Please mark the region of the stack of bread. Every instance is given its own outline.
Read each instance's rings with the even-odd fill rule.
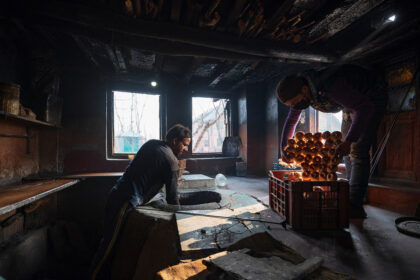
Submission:
[[[295,133],[294,138],[288,139],[287,145],[284,149],[286,155],[289,160],[301,166],[302,170],[302,179],[305,181],[337,181],[337,176],[336,172],[341,159],[341,158],[336,155],[336,149],[342,142],[342,133],[338,131],[331,132],[327,131],[314,133],[305,133],[300,131]]]

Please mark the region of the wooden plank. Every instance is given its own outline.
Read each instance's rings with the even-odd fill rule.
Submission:
[[[209,87],[214,87],[222,80],[224,75],[228,72],[234,67],[235,67],[236,63],[233,63],[229,61],[226,62],[218,65],[211,78],[209,83]]]
[[[11,120],[25,123],[30,124],[35,126],[39,126],[55,128],[60,128],[60,126],[50,123],[42,121],[37,120],[35,119],[31,119],[24,117],[16,115],[2,111],[0,111],[0,117],[1,117],[6,120]]]
[[[119,67],[119,70],[122,72],[126,72],[127,70],[126,64],[124,58],[124,57],[119,47],[117,45],[115,48],[115,53]]]
[[[62,178],[67,179],[77,179],[90,178],[109,177],[119,177],[123,175],[123,172],[101,172],[97,173],[87,173],[71,174],[63,176]]]
[[[416,126],[416,120],[415,118],[416,112],[402,112],[399,116],[388,142],[385,151],[385,156],[386,164],[385,169],[381,171],[385,177],[397,179],[406,179],[414,181],[416,180],[415,173],[415,154],[412,152],[416,149],[418,141],[415,140],[414,134]],[[385,121],[385,126],[387,131],[391,125],[392,121],[390,116],[386,116]]]
[[[351,24],[367,13],[381,4],[385,0],[373,0],[369,1],[363,0],[359,0],[348,7],[346,4],[336,9],[330,14],[311,29],[308,34],[310,40],[318,37],[325,32],[328,32],[325,38],[330,37],[343,30]]]
[[[78,180],[66,179],[62,179],[60,180],[45,180],[10,186],[1,188],[0,191],[0,215],[4,214],[18,208],[33,202],[55,192],[62,190],[75,184],[79,181]]]
[[[115,71],[117,71],[119,70],[119,66],[117,58],[113,50],[108,44],[104,44],[105,49],[112,64]]]
[[[382,32],[382,34],[376,34],[378,38],[369,38],[373,40],[363,40],[367,42],[361,43],[349,50],[343,56],[343,60],[348,61],[352,60],[359,59],[368,55],[379,52],[379,51],[397,43],[397,42],[411,38],[414,40],[418,37],[418,27],[420,23],[420,20],[417,18],[405,23],[395,27],[387,32]]]

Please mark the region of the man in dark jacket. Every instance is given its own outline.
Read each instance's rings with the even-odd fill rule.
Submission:
[[[105,211],[104,234],[103,238],[93,260],[90,271],[91,279],[96,279],[103,266],[111,252],[123,223],[125,217],[129,210],[139,205],[145,204],[153,198],[162,188],[165,185],[167,204],[179,205],[179,201],[177,189],[179,168],[177,157],[187,150],[191,140],[191,131],[187,128],[178,124],[168,130],[166,137],[166,141],[154,140],[150,140],[143,145],[137,153],[135,157],[128,166],[122,177],[118,180],[116,185],[110,191],[106,205]]]
[[[329,113],[333,113],[343,110],[342,132],[344,137],[343,142],[337,149],[338,156],[346,156],[350,154],[350,160],[346,161],[346,166],[350,187],[351,218],[365,218],[366,214],[362,206],[368,183],[370,170],[370,163],[369,150],[376,137],[377,129],[384,114],[387,102],[387,96],[384,85],[373,73],[361,67],[354,65],[343,65],[321,71],[310,70],[304,73],[285,77],[277,86],[277,96],[282,103],[291,107],[283,128],[280,148],[282,152],[287,140],[292,137],[300,117],[301,111],[311,106],[318,111]],[[287,157],[283,153],[282,158],[287,161]]]

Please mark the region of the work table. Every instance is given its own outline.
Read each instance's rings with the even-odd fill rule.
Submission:
[[[46,196],[59,191],[68,188],[80,181],[76,179],[59,179],[57,180],[42,180],[13,185],[1,188],[0,189],[0,215],[4,214],[13,210],[31,203],[36,201]]]
[[[123,172],[98,172],[96,173],[82,173],[66,175],[58,179],[39,180],[17,184],[0,188],[0,215],[4,214],[36,201],[50,194],[60,191],[76,184],[81,180],[91,178],[104,178],[119,177],[123,175]]]

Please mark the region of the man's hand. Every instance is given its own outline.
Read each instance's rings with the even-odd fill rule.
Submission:
[[[336,150],[336,156],[340,158],[344,157],[342,156],[347,156],[350,152],[352,143],[348,141],[345,141],[339,145]]]

